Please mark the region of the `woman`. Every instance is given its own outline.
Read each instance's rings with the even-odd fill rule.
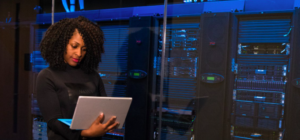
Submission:
[[[99,138],[107,132],[112,131],[118,124],[113,116],[107,123],[103,124],[102,123],[104,117],[101,113],[89,129],[80,131],[78,130],[72,130],[66,125],[56,120],[59,118],[72,118],[78,97],[79,96],[106,96],[105,90],[102,80],[97,72],[98,65],[101,60],[101,55],[104,51],[103,45],[104,39],[102,30],[94,23],[83,17],[77,17],[79,18],[70,19],[66,18],[50,26],[41,42],[40,47],[42,56],[50,65],[49,67],[43,70],[38,74],[36,88],[37,86],[37,96],[38,104],[44,119],[47,123],[48,140],[77,140],[89,138]]]

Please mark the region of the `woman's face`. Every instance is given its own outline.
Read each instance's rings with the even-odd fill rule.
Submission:
[[[76,28],[75,31],[73,34],[73,35],[69,41],[68,45],[66,47],[66,51],[64,55],[64,59],[65,63],[67,63],[71,66],[77,66],[82,60],[86,54],[86,47],[83,40],[81,35],[80,34]]]

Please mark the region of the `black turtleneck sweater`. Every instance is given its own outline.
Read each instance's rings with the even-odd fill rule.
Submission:
[[[59,118],[72,118],[77,102],[78,96],[106,96],[104,86],[102,80],[97,72],[89,74],[86,73],[78,67],[67,66],[66,70],[62,71],[57,70],[50,68],[43,69],[38,75],[36,83],[37,91],[37,99],[40,110],[44,119],[47,123],[47,130],[48,140],[81,140],[81,131],[77,130],[70,130],[69,126],[66,125],[57,120]],[[100,137],[96,140],[101,139]]]

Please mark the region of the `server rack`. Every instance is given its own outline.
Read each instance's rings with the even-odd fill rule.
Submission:
[[[155,57],[154,57],[157,52],[157,44],[155,40],[158,40],[158,27],[158,21],[156,17],[148,16],[140,17],[136,16],[130,18],[129,22],[130,30],[129,28],[128,51],[128,66],[127,77],[128,75],[126,96],[133,98],[132,103],[127,115],[126,124],[125,139],[135,140],[148,139],[152,139],[153,135],[151,127],[153,123],[151,116],[152,112],[153,114],[152,107],[153,103],[152,96],[155,91],[155,85],[153,84],[155,81]]]
[[[228,120],[223,118],[226,116],[226,109],[228,108],[227,101],[228,103],[227,97],[228,98],[227,90],[229,83],[230,76],[228,75],[230,72],[230,66],[229,55],[230,49],[229,44],[230,36],[230,25],[231,13],[207,13],[201,15],[201,33],[200,56],[200,60],[198,72],[199,76],[197,80],[197,84],[198,88],[197,97],[201,97],[206,96],[209,98],[204,102],[200,102],[197,104],[197,108],[195,124],[195,129],[198,133],[195,133],[195,139],[198,140],[204,139],[215,140],[226,139],[226,133],[224,132],[227,128]]]
[[[162,76],[160,72],[161,67],[165,68],[163,90],[163,97],[162,116],[160,121],[159,117],[160,106],[157,100],[154,110],[155,112],[153,117],[155,121],[154,132],[154,139],[158,139],[157,135],[159,129],[158,125],[161,120],[162,122],[161,134],[160,136],[161,140],[190,139],[193,137],[193,127],[195,116],[195,100],[197,89],[197,74],[199,58],[200,30],[200,17],[169,19],[167,27],[166,38],[166,58],[161,58],[163,26],[161,24],[159,31],[159,35],[160,39],[158,43],[157,68],[157,72],[156,93],[159,94],[160,86],[160,77]],[[161,66],[161,59],[165,59],[165,65]]]
[[[232,91],[231,133],[231,139],[236,140],[252,139],[259,140],[283,140],[285,107],[287,78],[289,69],[290,42],[291,22],[291,14],[275,15],[270,14],[261,16],[255,15],[249,16],[237,16],[237,35],[236,58],[232,58],[232,70],[235,75],[234,88]]]

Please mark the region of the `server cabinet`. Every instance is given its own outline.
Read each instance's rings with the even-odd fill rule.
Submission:
[[[196,94],[197,90],[198,65],[200,57],[199,58],[200,50],[199,52],[200,38],[200,17],[189,17],[185,18],[169,19],[166,31],[166,39],[165,58],[162,59],[162,45],[163,25],[160,26],[159,33],[160,40],[158,40],[157,70],[156,94],[159,95],[160,89],[160,78],[164,75],[163,86],[163,99],[156,98],[154,112],[154,139],[158,139],[157,134],[160,133],[160,140],[167,140],[176,139],[187,140],[193,138],[194,129],[195,111]],[[159,121],[161,121],[162,126],[161,128],[161,132],[159,132]],[[165,59],[165,64],[162,66],[160,62]],[[159,111],[162,110],[162,115],[159,119]],[[164,68],[164,74],[161,75],[161,69]],[[159,100],[162,100],[162,106],[159,106]]]
[[[204,139],[215,140],[219,140],[224,139],[224,129],[226,122],[224,119],[226,106],[227,108],[226,102],[226,88],[228,76],[227,77],[228,70],[229,60],[228,62],[229,43],[230,13],[210,13],[206,14],[201,14],[201,28],[200,63],[198,73],[199,73],[197,86],[199,87],[197,94],[198,97],[208,96],[208,100],[203,103],[199,102],[197,106],[198,108],[196,111],[195,130],[198,130],[195,133],[195,139],[198,140]]]
[[[237,23],[238,21],[237,32],[236,57],[232,59],[232,69],[235,75],[234,88],[232,91],[231,134],[231,139],[234,140],[250,139],[265,140],[281,140],[283,135],[284,127],[284,114],[286,93],[287,77],[289,68],[290,42],[291,20],[291,15],[266,15],[260,16],[256,15],[248,16],[237,16]]]

